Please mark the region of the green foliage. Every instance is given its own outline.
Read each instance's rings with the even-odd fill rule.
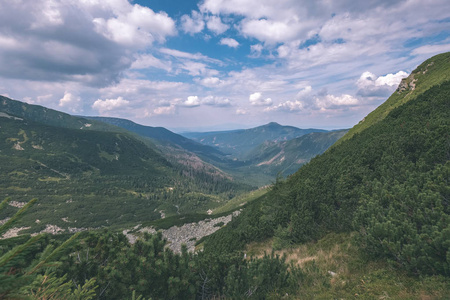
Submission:
[[[356,125],[339,141],[334,145],[337,145],[344,141],[349,139],[375,124],[381,121],[394,109],[414,99],[419,95],[434,86],[450,80],[450,75],[448,71],[450,60],[450,52],[446,52],[435,56],[425,61],[414,70],[408,78],[403,79],[402,84],[405,88],[402,90],[398,90],[391,95],[385,102],[367,116],[360,123]]]
[[[205,239],[205,251],[241,251],[246,243],[272,237],[277,248],[319,239],[329,232],[346,232],[357,230],[361,233],[359,240],[362,248],[373,258],[381,258],[415,274],[436,274],[449,275],[450,240],[449,173],[450,143],[450,82],[448,81],[430,88],[421,94],[394,109],[383,119],[312,160],[284,182],[277,182],[271,191],[261,198],[251,203],[238,219],[234,220],[222,230]],[[446,71],[450,70],[448,61]]]
[[[113,226],[120,227],[160,218],[159,210],[164,210],[167,216],[183,213],[205,212],[209,209],[220,205],[233,197],[252,188],[248,185],[237,183],[224,176],[219,176],[201,168],[197,169],[174,162],[168,162],[148,139],[144,140],[120,128],[102,123],[68,115],[40,107],[26,104],[2,97],[0,108],[7,116],[1,116],[2,126],[0,133],[0,198],[9,197],[22,202],[31,197],[41,198],[39,206],[34,206],[26,216],[21,219],[21,226],[30,226],[34,232],[44,229],[46,224],[56,225],[66,230],[75,227],[94,228],[104,226]],[[0,212],[0,219],[15,213],[14,209],[8,206],[7,210]],[[34,223],[38,219],[41,225]]]
[[[23,289],[23,293],[31,295],[31,298],[36,299],[56,299],[79,300],[90,300],[95,298],[95,279],[93,278],[85,282],[82,286],[80,284],[73,290],[73,283],[67,281],[66,276],[61,277],[57,277],[52,273],[48,274],[38,275],[32,283]]]

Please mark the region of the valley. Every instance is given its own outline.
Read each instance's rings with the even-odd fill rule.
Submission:
[[[43,287],[73,293],[97,294],[102,299],[119,299],[136,293],[157,299],[229,298],[277,299],[284,297],[291,299],[350,297],[409,299],[433,298],[444,299],[448,294],[450,223],[449,203],[450,53],[443,53],[422,63],[400,85],[390,98],[350,130],[301,129],[272,122],[255,128],[231,131],[177,134],[164,128],[145,126],[120,118],[75,116],[0,96],[0,200],[0,248],[1,292],[5,295],[15,290],[16,274],[6,272],[8,268],[24,267],[17,277],[26,281],[26,276],[34,277],[33,291]],[[41,272],[57,260],[51,273]],[[74,282],[79,290],[69,287]]]

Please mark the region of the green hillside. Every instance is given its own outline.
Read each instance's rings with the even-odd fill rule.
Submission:
[[[339,131],[321,132],[314,132],[287,141],[277,142],[266,141],[246,155],[245,161],[255,169],[255,173],[260,172],[266,174],[270,174],[274,179],[278,174],[285,176],[295,173],[298,169],[312,158],[324,152],[347,132],[347,130],[337,130]]]
[[[216,148],[204,145],[172,132],[162,127],[154,127],[141,125],[125,119],[104,117],[87,117],[88,119],[100,121],[109,124],[114,125],[135,133],[141,136],[149,138],[158,143],[167,144],[174,146],[176,146],[204,157],[214,159],[218,156],[220,157],[224,155]]]
[[[216,147],[224,153],[229,154],[233,157],[243,160],[248,154],[248,153],[263,143],[267,141],[279,142],[288,140],[299,137],[312,132],[324,132],[327,130],[315,129],[301,129],[290,126],[283,126],[277,123],[273,122],[268,124],[250,129],[220,132],[190,133],[185,133],[184,136],[191,138],[203,144]]]
[[[450,51],[433,57],[425,61],[412,72],[408,77],[403,79],[396,91],[382,104],[351,129],[337,144],[345,140],[349,139],[356,134],[361,132],[376,123],[384,119],[392,110],[401,105],[402,105],[415,98],[433,86],[437,85],[450,80],[450,74],[448,70],[448,67],[450,63]]]
[[[450,71],[450,62],[448,52],[430,59],[416,69],[422,72],[421,79],[429,88],[416,89],[414,98],[408,93],[403,93],[403,98],[389,98],[390,105],[395,107],[382,119],[318,156],[285,181],[278,181],[269,193],[254,202],[243,212],[242,216],[205,241],[205,251],[229,251],[242,248],[246,243],[273,238],[274,246],[281,247],[317,240],[332,232],[359,232],[356,236],[360,250],[373,259],[380,259],[388,262],[393,266],[415,274],[433,274],[450,275],[450,208],[448,200],[450,196],[449,180],[450,168],[450,81],[438,80],[433,86],[430,82],[435,79],[448,78]],[[385,104],[371,114],[380,115],[385,112]],[[430,64],[436,68],[434,72],[424,72]],[[393,99],[399,100],[393,104]]]
[[[64,229],[106,226],[118,227],[161,218],[161,212],[168,216],[179,213],[198,212],[204,213],[209,209],[220,205],[241,192],[250,190],[249,186],[238,183],[223,175],[215,173],[198,162],[199,167],[193,168],[185,165],[170,163],[150,141],[139,140],[133,135],[119,128],[114,132],[115,126],[71,116],[41,107],[26,104],[3,97],[0,113],[0,199],[8,197],[20,203],[38,197],[39,202],[22,221],[22,226],[32,226],[31,231],[44,229],[48,224],[56,225]],[[0,217],[0,221],[18,208],[10,207]],[[91,130],[93,126],[107,131]],[[77,127],[81,124],[96,124],[89,126]],[[44,121],[51,126],[34,120]]]

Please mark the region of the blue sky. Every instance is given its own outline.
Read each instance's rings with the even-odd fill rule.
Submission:
[[[0,1],[0,94],[19,100],[79,115],[99,115],[126,118],[145,125],[166,127],[175,131],[247,128],[273,122],[305,128],[348,128],[357,123],[385,100],[396,88],[399,82],[424,60],[436,54],[450,51],[450,2],[446,0],[363,1],[345,0],[275,0],[204,0],[200,1],[160,0],[34,0]]]

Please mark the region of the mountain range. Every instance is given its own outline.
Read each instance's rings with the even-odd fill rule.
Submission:
[[[105,226],[120,226],[141,221],[147,221],[181,213],[203,213],[225,203],[230,199],[243,193],[274,181],[277,173],[290,174],[312,157],[325,151],[340,135],[335,132],[324,132],[307,135],[310,131],[271,123],[254,129],[238,131],[235,135],[229,133],[225,139],[239,148],[249,150],[243,161],[222,152],[222,148],[200,143],[160,127],[143,126],[128,120],[115,118],[74,116],[37,105],[32,105],[0,96],[0,159],[0,198],[9,197],[20,203],[35,197],[41,199],[39,204],[23,219],[24,225],[39,230],[45,229],[46,224],[52,224],[66,229]],[[13,207],[0,214],[0,220],[10,214]],[[252,139],[255,147],[251,148],[245,139]]]

